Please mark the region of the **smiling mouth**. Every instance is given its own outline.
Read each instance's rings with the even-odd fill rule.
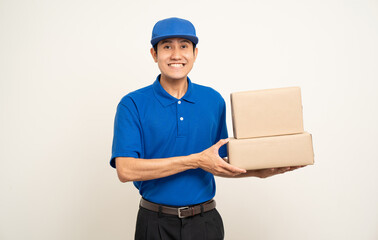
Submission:
[[[168,66],[178,68],[180,68],[185,66],[185,64],[181,63],[171,63],[173,64],[168,64]]]

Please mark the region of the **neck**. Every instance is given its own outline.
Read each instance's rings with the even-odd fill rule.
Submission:
[[[178,99],[181,99],[185,94],[188,88],[188,86],[187,77],[180,79],[171,79],[167,78],[162,75],[161,75],[160,79],[160,83],[163,88],[172,96]]]

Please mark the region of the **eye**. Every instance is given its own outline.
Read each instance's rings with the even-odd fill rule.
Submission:
[[[189,47],[185,44],[180,47],[184,48],[188,48]]]
[[[168,45],[163,46],[164,49],[170,49],[170,46]]]

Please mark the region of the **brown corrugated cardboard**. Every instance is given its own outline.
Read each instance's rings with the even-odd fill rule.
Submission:
[[[310,165],[314,163],[314,157],[312,143],[312,138],[311,134],[304,132],[305,133],[297,134],[257,138],[243,139],[237,139],[231,138],[227,145],[229,163],[235,166],[248,170],[269,168],[293,166]]]
[[[234,137],[238,139],[288,134],[303,133],[303,118],[300,87],[290,87],[288,88],[282,88],[263,90],[250,91],[233,93],[231,95],[231,105],[233,125]]]

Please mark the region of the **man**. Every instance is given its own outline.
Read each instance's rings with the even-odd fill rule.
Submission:
[[[161,73],[152,85],[127,94],[118,105],[115,121],[111,166],[116,167],[118,176],[121,182],[133,181],[142,197],[138,214],[135,239],[224,239],[223,221],[215,208],[215,186],[214,175],[226,177],[249,176],[266,177],[294,169],[292,168],[283,168],[253,171],[247,171],[228,164],[225,160],[227,153],[225,145],[228,141],[225,103],[220,94],[211,88],[192,83],[188,76],[199,52],[196,47],[198,40],[194,26],[187,20],[176,18],[169,18],[157,22],[153,29],[151,43],[151,54]]]

